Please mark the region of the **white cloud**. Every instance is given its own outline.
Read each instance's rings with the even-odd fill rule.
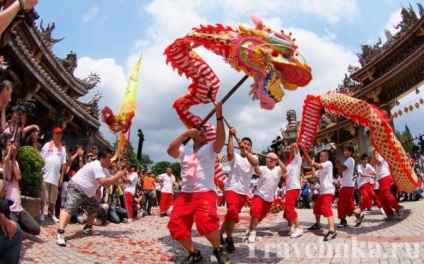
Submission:
[[[83,14],[82,15],[82,19],[84,23],[86,23],[95,18],[97,15],[99,11],[99,9],[97,6],[90,8],[90,10],[87,10],[89,11]]]
[[[107,92],[101,101],[102,106],[106,104],[118,112],[129,75],[138,55],[143,53],[143,62],[140,69],[139,87],[137,105],[137,113],[133,120],[131,141],[136,149],[138,143],[137,130],[141,128],[145,136],[143,152],[149,154],[155,162],[164,160],[173,161],[165,152],[170,142],[185,129],[171,105],[177,97],[186,93],[187,87],[191,81],[178,75],[170,66],[166,65],[163,53],[166,47],[177,38],[185,36],[192,28],[207,23],[214,24],[218,21],[211,21],[211,14],[221,9],[223,18],[220,22],[235,28],[236,23],[227,24],[223,21],[230,21],[232,16],[243,16],[244,21],[250,21],[245,15],[258,8],[256,13],[267,14],[264,18],[265,23],[276,31],[284,27],[280,14],[275,15],[276,11],[293,4],[294,2],[278,1],[271,6],[258,5],[259,1],[227,1],[209,2],[201,6],[198,1],[171,1],[157,0],[144,7],[152,19],[145,35],[134,41],[134,49],[128,59],[124,70],[112,60],[95,60],[83,57],[79,61],[78,72],[83,76],[94,70],[102,74],[102,82],[97,89]],[[332,41],[335,37],[331,33],[321,36],[301,28],[285,28],[285,32],[292,31],[301,54],[312,68],[313,79],[308,86],[293,92],[287,91],[283,101],[277,104],[273,111],[261,110],[258,101],[252,101],[248,94],[252,78],[247,80],[224,105],[224,114],[229,122],[238,130],[240,136],[250,136],[253,140],[255,149],[261,151],[268,147],[275,136],[280,134],[280,129],[286,125],[286,111],[294,108],[300,121],[303,101],[307,94],[319,95],[335,89],[342,80],[349,64],[355,64],[357,60],[355,54]],[[217,97],[219,101],[244,75],[235,71],[219,57],[199,47],[197,51],[212,68],[221,81],[221,87]],[[308,2],[302,2],[296,7],[333,22],[346,14],[355,15],[356,9],[355,2],[337,1],[334,8],[330,4],[319,6],[315,1],[307,7]],[[193,107],[193,112],[203,117],[214,107],[210,104]],[[115,138],[102,126],[101,130],[104,136],[113,142]],[[325,7],[329,8],[325,14]]]
[[[356,1],[348,0],[301,0],[297,1],[299,8],[303,11],[307,13],[312,14],[316,16],[324,19],[331,24],[335,24],[341,20],[353,21],[358,13],[358,9]]]

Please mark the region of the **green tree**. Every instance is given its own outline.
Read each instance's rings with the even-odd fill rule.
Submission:
[[[412,135],[408,126],[406,124],[405,126],[405,130],[401,132],[396,130],[395,133],[395,135],[398,140],[401,144],[405,151],[405,152],[409,153],[413,153],[417,148],[417,147],[414,142],[414,139]]]
[[[153,174],[157,176],[158,175],[162,174],[166,172],[166,168],[169,167],[170,167],[171,163],[167,161],[161,161],[154,164],[151,169]]]
[[[178,162],[171,163],[166,161],[162,161],[154,164],[152,168],[152,171],[154,175],[158,175],[162,174],[166,172],[166,168],[169,167],[172,169],[172,172],[176,179],[181,179],[181,164]]]
[[[152,167],[153,163],[154,164],[153,160],[151,160],[150,156],[147,154],[142,154],[141,161],[141,163],[143,167],[143,169],[148,169],[146,168]]]
[[[182,178],[181,173],[181,163],[179,162],[175,162],[170,165],[170,166],[173,172],[173,174],[177,180]]]

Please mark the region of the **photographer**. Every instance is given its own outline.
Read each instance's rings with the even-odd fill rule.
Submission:
[[[33,109],[29,110],[26,106],[28,104],[34,105],[31,103],[24,102],[18,101],[17,105],[13,106],[11,110],[12,112],[10,118],[8,121],[7,126],[3,133],[6,137],[10,143],[20,146],[23,144],[27,137],[25,136],[31,131],[39,131],[39,127],[34,124],[26,126],[27,114],[32,114],[35,110],[35,106],[33,106],[34,110]],[[38,132],[36,135],[38,136]]]
[[[9,219],[5,216],[5,212],[0,212],[0,246],[0,263],[19,263],[20,252],[22,241],[22,235],[20,227],[16,223]],[[4,197],[5,193],[5,181],[2,179],[0,179],[0,197]],[[0,198],[0,202],[4,203],[6,201]],[[5,208],[6,212],[9,208]],[[2,209],[0,211],[3,211],[3,207]]]
[[[38,0],[17,0],[14,2],[1,12],[0,13],[0,34],[2,34],[20,11],[22,11],[26,12],[32,9],[38,2]]]
[[[7,153],[3,161],[4,177],[6,181],[6,199],[14,203],[10,206],[10,218],[14,221],[19,224],[23,231],[33,235],[39,235],[40,231],[40,226],[32,216],[22,207],[21,202],[21,196],[19,186],[19,182],[21,179],[21,174],[17,160],[16,162],[16,157],[18,150],[15,145],[9,145],[7,148]]]
[[[6,127],[6,115],[5,115],[7,104],[11,101],[12,87],[12,83],[8,80],[4,80],[0,85],[0,108],[1,114],[0,118],[1,124],[0,130],[2,134]],[[0,59],[1,61],[1,56]]]

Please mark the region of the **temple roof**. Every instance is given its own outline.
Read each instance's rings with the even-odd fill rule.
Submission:
[[[73,74],[77,62],[76,54],[71,52],[66,59],[60,59],[52,52],[50,43],[47,41],[43,31],[36,27],[28,27],[25,23],[21,23],[16,31],[13,32],[13,37],[10,38],[8,44],[17,58],[22,62],[22,66],[36,78],[45,92],[49,94],[57,101],[67,108],[78,118],[96,128],[100,126],[98,118],[98,101],[101,96],[97,98],[97,94],[89,103],[83,103],[78,100],[81,96],[85,95],[100,82],[100,77],[96,74],[92,74],[83,80],[76,77]]]
[[[337,87],[336,91],[346,92],[354,97],[365,100],[380,107],[388,106],[393,103],[396,99],[407,93],[424,81],[424,9],[421,4],[417,4],[419,8],[419,18],[411,7],[401,9],[402,21],[394,27],[400,30],[393,36],[387,29],[385,33],[387,40],[384,44],[380,39],[374,46],[366,45],[362,45],[362,53],[357,54],[361,67],[348,66],[349,76],[346,74],[342,84]],[[317,137],[334,137],[334,133],[341,128],[350,132],[352,125],[352,121],[340,117],[336,125],[334,118],[327,113],[323,113],[325,118],[322,118]],[[352,137],[347,135],[345,138]]]

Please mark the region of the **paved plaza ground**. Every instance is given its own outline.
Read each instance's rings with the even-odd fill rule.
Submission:
[[[323,242],[323,237],[328,229],[327,220],[322,218],[323,230],[313,231],[307,231],[307,227],[314,223],[314,217],[311,209],[298,209],[299,217],[306,233],[302,236],[294,239],[278,232],[288,224],[282,219],[282,212],[275,214],[269,214],[258,227],[256,244],[248,244],[244,235],[245,230],[249,222],[249,208],[243,208],[241,215],[241,221],[236,227],[236,231],[234,235],[236,251],[230,255],[233,263],[418,263],[424,263],[424,200],[414,202],[404,202],[405,212],[405,218],[400,221],[385,221],[383,215],[375,208],[366,214],[362,227],[353,227],[354,217],[348,219],[349,227],[337,230],[338,234],[335,240],[328,242]],[[110,223],[106,226],[95,227],[101,234],[96,236],[87,236],[82,233],[83,224],[70,224],[66,229],[67,247],[56,246],[55,237],[57,225],[48,219],[43,223],[39,241],[24,240],[21,254],[21,263],[175,263],[179,263],[186,257],[187,253],[178,243],[172,240],[166,227],[168,217],[159,217],[155,207],[152,211],[155,215],[145,217],[128,224],[114,224]],[[198,236],[196,230],[193,230],[194,241],[204,256],[204,263],[217,263],[212,253],[212,248],[205,238]],[[225,213],[225,207],[219,207],[219,214],[222,220]],[[333,209],[336,217],[337,212]]]

